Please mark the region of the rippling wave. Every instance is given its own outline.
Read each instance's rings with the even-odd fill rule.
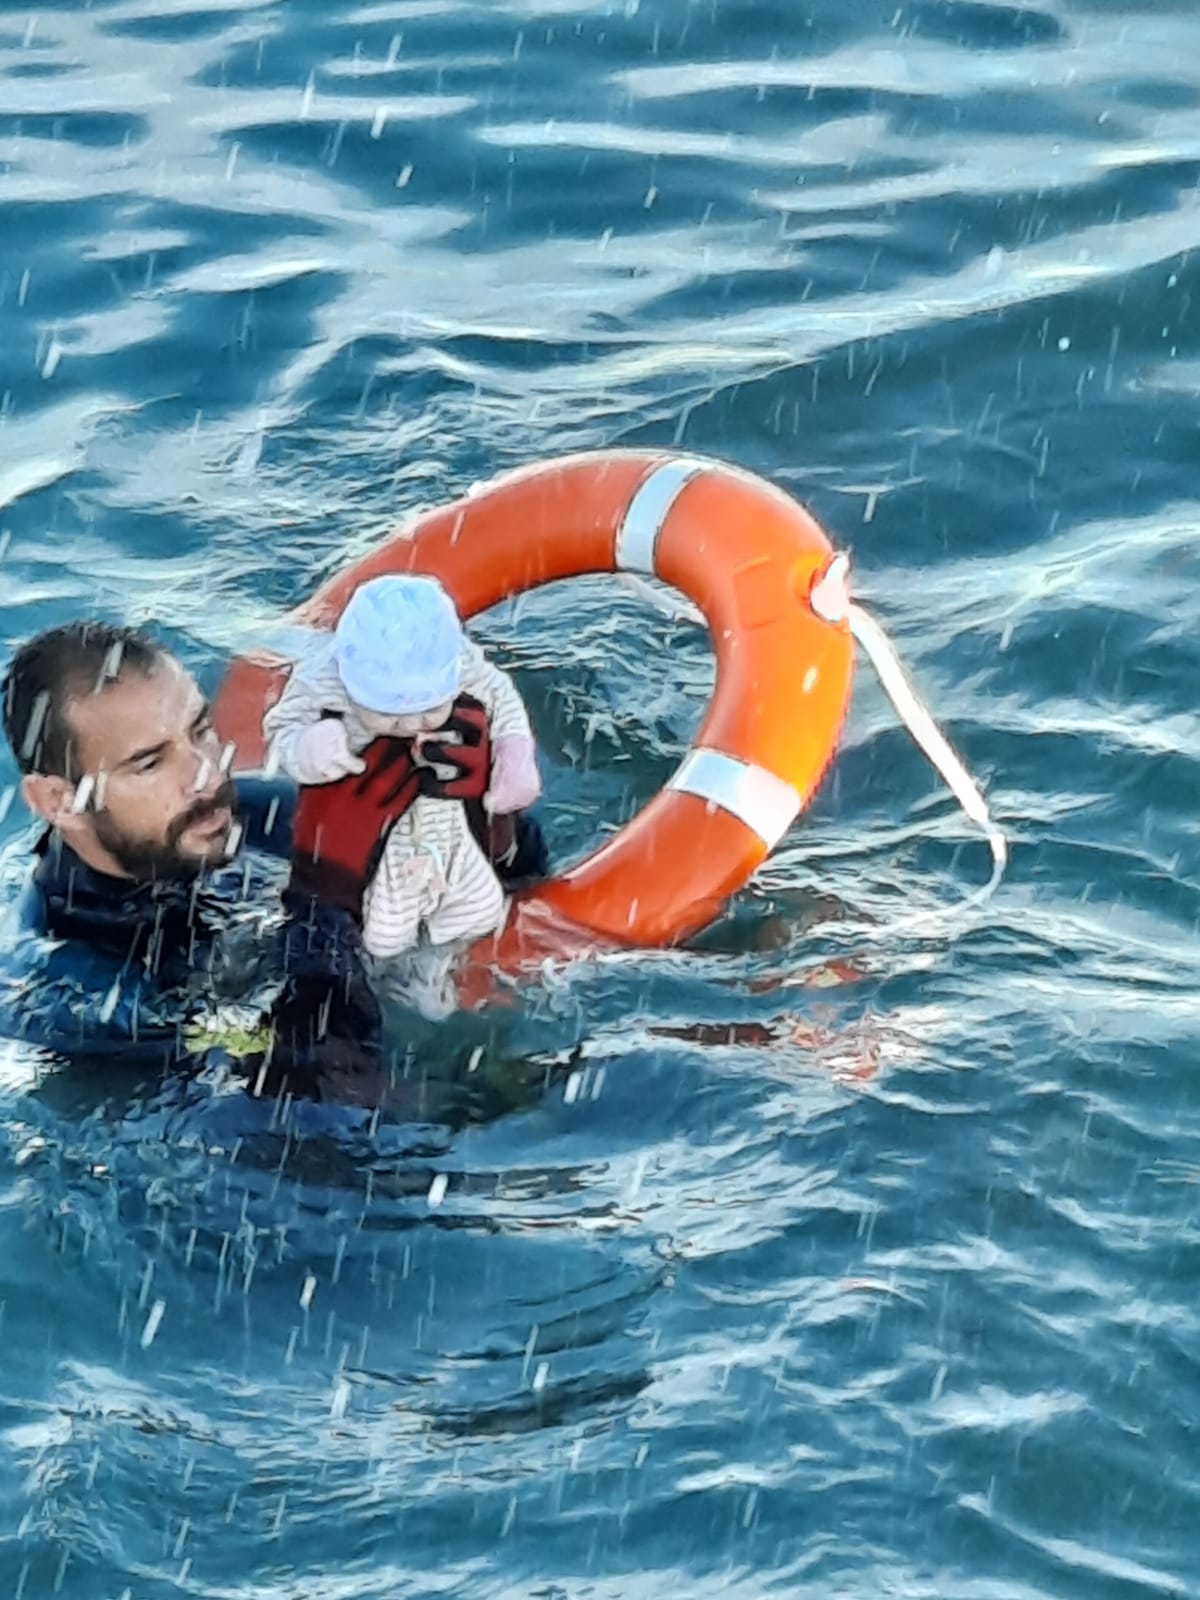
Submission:
[[[20,1596],[542,1596],[815,1594],[1111,1600],[1198,1592],[1194,1280],[1200,1100],[1188,1074],[1196,1043],[1197,492],[1200,17],[1192,0],[844,3],[371,0],[333,5],[104,0],[0,15],[0,615],[6,645],[82,610],[157,621],[206,674],[405,515],[511,465],[581,447],[651,443],[731,457],[782,484],[821,516],[1012,837],[1013,863],[998,897],[937,937],[887,932],[912,907],[953,903],[987,864],[864,669],[839,760],[808,818],[696,949],[583,965],[478,1029],[465,1021],[415,1036],[399,1110],[262,1107],[216,1073],[164,1086],[113,1068],[75,1075],[14,1044],[0,1046],[0,1310],[7,1357],[0,1394],[0,1589]],[[657,790],[689,742],[713,682],[704,634],[588,580],[492,612],[479,630],[522,683],[546,754],[546,828],[559,855],[575,854]],[[13,892],[30,826],[0,772],[5,893]]]

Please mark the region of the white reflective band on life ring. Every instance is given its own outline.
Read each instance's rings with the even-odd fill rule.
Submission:
[[[614,559],[618,570],[638,571],[653,575],[655,571],[655,556],[657,541],[668,513],[678,495],[690,480],[710,467],[710,463],[686,457],[680,457],[657,468],[644,480],[631,499],[617,534]]]
[[[691,751],[668,783],[667,788],[698,796],[734,815],[756,834],[770,851],[782,839],[801,809],[801,796],[790,784],[762,767],[745,762],[714,749],[698,748]]]

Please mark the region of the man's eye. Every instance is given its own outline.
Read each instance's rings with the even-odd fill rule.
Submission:
[[[156,753],[145,757],[137,763],[136,771],[140,773],[148,773],[157,769],[161,764],[162,757]]]
[[[206,718],[196,724],[194,730],[194,737],[199,738],[206,738],[214,732],[214,725],[211,718]]]

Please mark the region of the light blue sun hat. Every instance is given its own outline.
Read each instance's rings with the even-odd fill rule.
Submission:
[[[357,588],[334,630],[334,657],[346,694],[359,706],[381,715],[406,715],[425,711],[455,698],[461,686],[467,639],[453,602],[437,579],[425,576],[391,575],[371,580]]]

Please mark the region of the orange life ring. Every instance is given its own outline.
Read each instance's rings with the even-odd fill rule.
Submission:
[[[832,756],[849,697],[854,650],[845,618],[826,620],[812,608],[813,589],[830,567],[833,552],[823,530],[798,503],[754,475],[713,460],[658,453],[621,451],[578,455],[516,471],[448,506],[428,512],[325,584],[287,620],[312,627],[332,628],[356,586],[383,573],[418,571],[438,576],[465,618],[549,580],[629,570],[660,578],[694,600],[708,620],[717,658],[717,689],[694,746],[664,790],[612,839],[583,860],[522,896],[492,953],[502,966],[539,921],[573,925],[594,942],[651,946],[674,944],[710,922],[777,844],[815,791]],[[234,661],[216,700],[215,719],[222,736],[238,746],[234,766],[245,770],[264,761],[261,720],[285,680],[289,664],[279,656],[258,655]]]

